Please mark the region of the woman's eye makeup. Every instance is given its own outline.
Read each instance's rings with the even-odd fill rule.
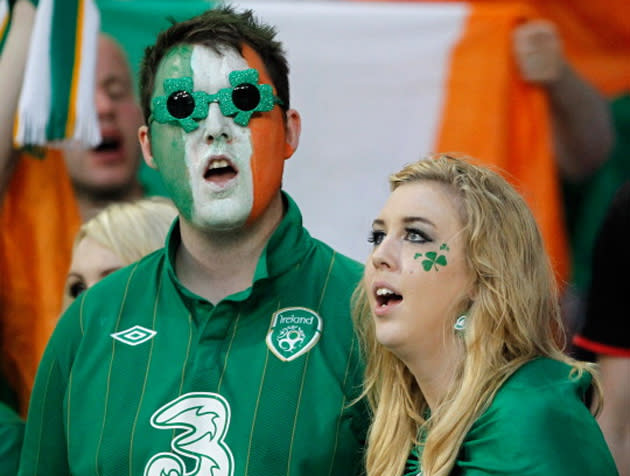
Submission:
[[[428,234],[417,228],[405,228],[405,239],[411,242],[418,243],[423,243],[432,242],[433,240]]]
[[[433,239],[426,233],[419,229],[415,228],[405,228],[404,233],[404,239],[410,242],[420,244],[433,242]],[[385,231],[379,230],[372,230],[368,236],[368,242],[374,245],[379,245],[383,240],[386,235]]]
[[[378,230],[373,230],[369,232],[368,239],[367,241],[372,244],[377,245],[381,243],[385,235],[384,231]]]

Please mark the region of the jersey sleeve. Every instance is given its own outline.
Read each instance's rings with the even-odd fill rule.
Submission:
[[[597,423],[575,391],[568,385],[550,388],[519,389],[502,396],[474,424],[466,438],[457,462],[461,476],[503,475],[508,476],[571,476],[577,474],[584,476],[618,476],[614,462]]]
[[[82,299],[77,299],[61,318],[49,341],[39,365],[30,402],[20,463],[19,476],[33,476],[45,474],[53,474],[59,476],[71,474],[67,459],[65,407],[72,404],[66,400],[66,391],[69,381],[74,352],[81,336],[80,312]]]

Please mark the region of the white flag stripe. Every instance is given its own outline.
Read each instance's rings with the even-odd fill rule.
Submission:
[[[50,61],[49,50],[52,25],[53,0],[40,0],[36,11],[25,71],[24,82],[22,88],[18,105],[18,128],[16,132],[16,141],[18,145],[29,144],[43,144],[45,140],[46,128],[51,102],[50,79]]]
[[[0,26],[1,26],[5,25],[9,18],[8,18],[10,13],[8,0],[0,0]]]
[[[278,37],[287,48],[290,66],[291,103],[302,115],[302,136],[297,151],[287,163],[284,187],[296,200],[303,212],[305,225],[313,235],[329,243],[338,250],[363,262],[370,248],[366,240],[372,221],[388,195],[387,176],[404,165],[433,150],[440,118],[450,52],[459,38],[469,11],[467,4],[393,4],[329,2],[300,2],[296,4],[272,2],[239,2],[239,6],[253,9],[260,18],[277,26]]]
[[[76,106],[76,120],[73,138],[75,142],[95,146],[101,142],[101,134],[96,109],[94,105],[94,91],[97,54],[98,33],[100,26],[100,19],[99,12],[92,0],[85,0],[82,34],[82,53],[80,73],[80,79],[78,83],[78,96]]]
[[[85,9],[76,21],[83,21],[79,48],[77,51],[74,44],[54,44],[54,28],[67,28],[69,23],[75,25],[66,18],[58,25],[53,24],[54,2],[59,0],[40,0],[36,12],[30,43],[23,84],[18,105],[18,127],[15,134],[15,142],[19,145],[40,145],[65,146],[81,144],[91,146],[97,145],[101,141],[99,125],[94,103],[94,92],[97,42],[100,25],[98,10],[93,0],[76,0]],[[68,111],[68,118],[73,114],[75,119],[74,130],[61,140],[47,136],[47,126],[51,120],[51,113],[53,108],[51,86],[51,68],[58,65],[51,65],[50,48],[63,48],[69,52],[80,51],[76,97],[74,103],[74,111]],[[67,127],[65,123],[57,126]],[[67,84],[68,89],[73,85]]]

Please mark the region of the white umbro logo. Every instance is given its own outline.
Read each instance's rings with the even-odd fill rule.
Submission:
[[[110,334],[113,338],[128,345],[135,346],[143,343],[149,340],[154,337],[157,333],[156,331],[142,327],[143,326],[136,325],[126,330]]]

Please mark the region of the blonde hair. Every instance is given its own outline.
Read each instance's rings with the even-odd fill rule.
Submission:
[[[373,321],[363,285],[359,285],[353,297],[353,315],[366,361],[364,388],[373,416],[369,434],[366,464],[368,476],[399,476],[421,429],[430,430],[424,443],[422,462],[423,476],[447,476],[453,468],[459,448],[472,424],[490,404],[497,390],[509,376],[523,364],[537,357],[547,357],[568,363],[577,377],[586,371],[593,374],[596,400],[601,403],[600,389],[593,364],[577,361],[564,354],[565,338],[554,276],[534,217],[520,194],[500,175],[486,167],[476,165],[471,157],[458,158],[442,154],[430,156],[408,165],[390,177],[391,191],[407,183],[427,181],[443,184],[450,191],[464,227],[463,235],[467,265],[474,277],[475,296],[470,308],[461,344],[463,348],[454,379],[446,395],[431,412],[430,419],[425,419],[428,406],[410,371],[399,359],[376,340]],[[453,315],[447,324],[452,326],[458,315]]]
[[[80,227],[74,242],[74,249],[87,236],[113,252],[126,264],[130,264],[163,246],[166,235],[177,213],[176,208],[169,199],[162,197],[150,197],[128,202],[116,202],[109,205]]]

